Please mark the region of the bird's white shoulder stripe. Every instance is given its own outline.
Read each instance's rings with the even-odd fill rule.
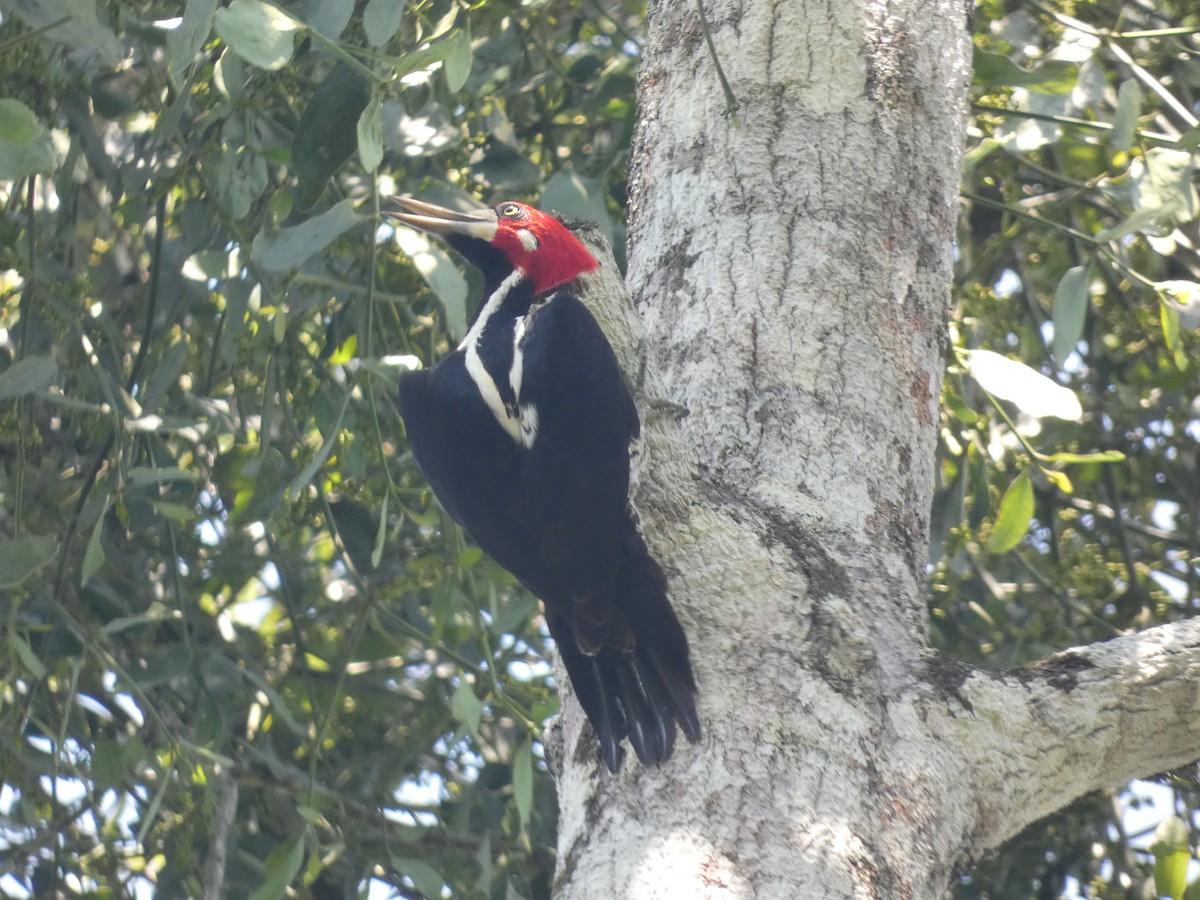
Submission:
[[[483,362],[478,350],[478,344],[488,320],[497,312],[510,292],[525,276],[521,271],[516,270],[503,280],[487,301],[458,348],[465,352],[465,366],[467,373],[475,384],[488,408],[498,423],[513,440],[529,448],[533,443],[522,423],[522,416],[515,410],[510,410],[503,401],[495,381]],[[514,342],[514,359],[513,368],[517,370],[513,396],[519,396],[520,359]],[[536,411],[532,435],[536,438]],[[522,331],[523,322],[521,318],[517,331]],[[510,382],[514,375],[510,370]]]
[[[521,441],[521,425],[519,419],[512,415],[506,406],[493,379],[478,353],[477,344],[473,343],[467,346],[465,356],[465,368],[495,419],[514,441]]]
[[[524,354],[520,345],[526,331],[528,316],[518,317],[515,323],[513,341],[513,358],[509,376],[510,383],[514,396],[519,404],[523,377],[523,360]]]
[[[511,274],[504,279],[486,301],[468,332],[458,346],[458,349],[468,349],[477,343],[488,321],[500,308],[515,285],[525,278],[524,272],[515,269]]]

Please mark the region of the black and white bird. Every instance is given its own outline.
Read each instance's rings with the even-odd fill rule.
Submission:
[[[432,368],[405,373],[400,382],[399,403],[413,455],[442,505],[482,548],[543,601],[546,620],[579,701],[599,738],[603,759],[612,772],[620,767],[626,737],[643,763],[660,763],[672,754],[677,724],[693,743],[701,736],[686,638],[667,598],[667,581],[635,526],[628,503],[631,447],[641,436],[636,407],[610,344],[586,306],[566,288],[578,275],[597,269],[598,261],[560,220],[524,204],[510,201],[478,212],[461,213],[410,198],[396,198],[403,211],[388,214],[411,227],[439,236],[484,275],[484,294],[462,343]]]

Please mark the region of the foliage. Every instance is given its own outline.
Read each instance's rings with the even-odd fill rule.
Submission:
[[[622,199],[624,154],[632,122],[631,11],[496,3],[471,9],[451,0],[264,4],[257,0],[67,4],[51,0],[3,5],[0,117],[0,258],[0,612],[4,620],[0,746],[3,893],[52,896],[61,891],[131,896],[152,882],[161,897],[248,897],[357,895],[373,878],[405,896],[465,895],[546,897],[553,868],[555,797],[539,755],[541,725],[556,709],[536,603],[439,513],[407,453],[393,399],[398,367],[443,353],[470,290],[427,268],[440,299],[376,231],[381,194],[405,191],[452,201],[469,193],[525,195],[548,182],[566,212],[606,216]]]
[[[4,893],[133,895],[152,883],[158,897],[343,897],[386,883],[397,896],[547,897],[553,869],[555,801],[538,738],[555,705],[536,604],[440,514],[414,468],[392,400],[398,367],[439,357],[461,332],[478,285],[437,247],[379,226],[381,198],[398,191],[448,203],[513,195],[607,222],[619,248],[641,10],[616,4],[347,0],[321,2],[0,0],[0,589],[0,773],[0,888]],[[1199,16],[1186,0],[988,1],[978,4],[975,114],[966,168],[951,369],[944,401],[930,612],[941,651],[978,664],[1017,666],[1054,649],[1193,614],[1200,501],[1196,343],[1200,298],[1195,170]],[[1058,896],[1070,878],[1104,896],[1134,894],[1166,857],[1130,836],[1108,799],[1092,797],[1038,826],[956,887],[958,897]],[[1178,811],[1190,829],[1199,795],[1192,772],[1171,776]],[[1024,364],[1019,378],[999,377],[988,350]]]
[[[1197,328],[1200,324],[1200,209],[1196,194],[1197,94],[1200,89],[1200,14],[1194,4],[1175,2],[986,2],[977,5],[973,121],[965,165],[951,361],[943,405],[939,492],[934,511],[933,629],[942,652],[979,664],[1008,667],[1024,664],[1055,650],[1194,615],[1200,599],[1200,423]],[[1055,897],[1084,888],[1096,897],[1152,895],[1151,834],[1127,834],[1128,826],[1147,817],[1130,811],[1150,789],[1142,784],[1116,800],[1092,796],[1031,829],[956,887],[956,897]],[[1177,812],[1194,823],[1199,798],[1192,769],[1166,781]],[[1027,367],[1024,374],[976,368],[990,350]],[[1053,400],[1065,390],[1078,399],[1064,407]]]

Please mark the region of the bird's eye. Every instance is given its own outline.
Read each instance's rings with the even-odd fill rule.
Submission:
[[[521,218],[523,215],[523,209],[516,203],[505,203],[500,205],[498,211],[500,216],[504,218]]]

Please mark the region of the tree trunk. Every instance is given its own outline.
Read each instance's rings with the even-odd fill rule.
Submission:
[[[1200,748],[1194,654],[1175,654],[1171,642],[1197,648],[1200,626],[1177,626],[1066,654],[1003,677],[936,660],[928,652],[924,580],[959,169],[971,48],[966,5],[959,0],[810,3],[703,0],[716,55],[738,108],[730,115],[698,5],[675,0],[652,5],[632,174],[629,284],[645,325],[642,332],[609,262],[585,291],[640,383],[648,442],[636,499],[651,548],[671,578],[671,596],[688,633],[699,684],[704,740],[651,771],[630,760],[616,777],[604,773],[574,703],[565,707],[557,897],[937,897],[955,870],[1080,793],[1193,759]],[[1189,720],[1154,750],[1141,747],[1142,728],[1168,728],[1177,717]]]

